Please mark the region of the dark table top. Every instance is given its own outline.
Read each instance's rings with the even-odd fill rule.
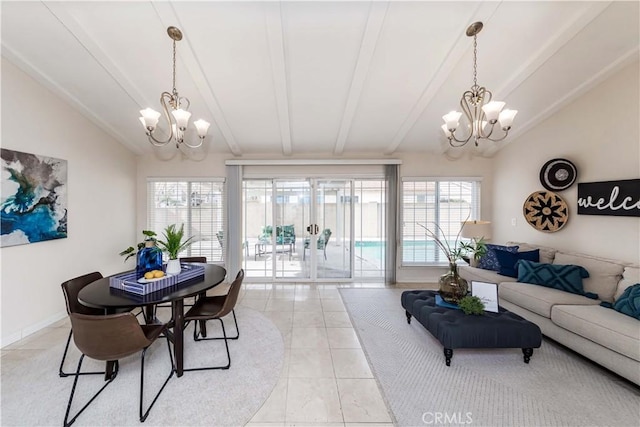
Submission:
[[[205,264],[205,273],[204,278],[198,277],[157,291],[146,295],[139,295],[110,287],[108,277],[96,281],[88,285],[81,290],[78,295],[79,302],[87,306],[95,308],[122,308],[163,303],[196,295],[216,286],[222,282],[226,275],[226,270],[221,266],[209,264]]]

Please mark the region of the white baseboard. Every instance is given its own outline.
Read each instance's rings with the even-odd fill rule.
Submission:
[[[22,339],[25,338],[34,333],[57,322],[67,316],[66,311],[62,311],[30,326],[26,327],[19,331],[8,336],[4,336],[0,338],[0,347],[4,348],[5,347]]]

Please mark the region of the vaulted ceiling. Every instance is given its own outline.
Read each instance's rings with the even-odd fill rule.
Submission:
[[[148,107],[160,110],[159,93],[172,90],[172,43],[165,28],[177,25],[185,36],[177,45],[177,90],[190,99],[193,116],[211,122],[206,151],[238,156],[260,154],[292,156],[322,153],[347,156],[393,154],[400,152],[446,152],[448,144],[440,128],[443,114],[457,108],[462,93],[472,85],[472,39],[464,34],[470,22],[482,21],[485,27],[478,36],[478,83],[519,112],[508,140],[513,140],[624,66],[639,59],[639,2],[547,1],[517,2],[381,1],[199,2],[20,2],[2,1],[2,55],[56,93],[121,143],[140,155],[152,150],[138,119],[138,110]],[[478,154],[490,156],[505,142],[482,144]]]

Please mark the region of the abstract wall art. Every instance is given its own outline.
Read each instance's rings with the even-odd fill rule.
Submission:
[[[67,161],[59,159],[5,149],[0,149],[1,164],[0,223],[1,227],[0,246],[5,247],[63,238],[67,238]]]

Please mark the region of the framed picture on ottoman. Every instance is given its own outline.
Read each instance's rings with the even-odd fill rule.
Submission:
[[[493,283],[482,282],[476,281],[472,281],[471,286],[472,296],[478,297],[483,303],[485,307],[485,311],[493,312],[498,314],[498,301],[497,284]]]

